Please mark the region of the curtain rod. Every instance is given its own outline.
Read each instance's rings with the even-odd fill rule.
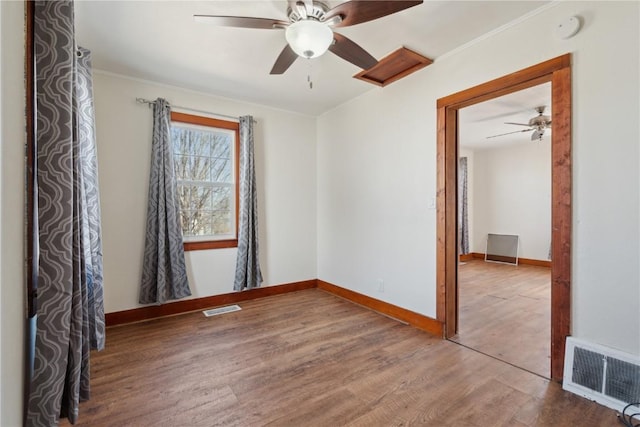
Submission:
[[[194,112],[222,117],[238,121],[239,117],[228,115],[211,112],[203,110],[194,109],[192,108],[169,104],[175,108],[189,111]],[[136,102],[143,104],[147,104],[150,106],[155,104],[155,101],[137,97]],[[258,123],[254,118],[253,121],[254,123]]]

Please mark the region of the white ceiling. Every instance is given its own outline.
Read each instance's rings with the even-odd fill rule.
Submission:
[[[534,108],[545,105],[544,115],[551,116],[551,83],[546,83],[467,107],[459,110],[459,145],[470,150],[496,148],[518,144],[538,143],[531,141],[531,132],[521,132],[487,139],[488,136],[529,129],[528,127],[506,124],[504,122],[528,123],[530,119],[538,115]],[[542,143],[550,141],[551,129],[546,129]]]
[[[286,1],[277,0],[237,1],[79,1],[75,2],[76,24],[76,37],[79,44],[91,50],[95,69],[163,83],[203,92],[316,116],[369,90],[380,90],[375,86],[352,78],[360,69],[330,53],[310,61],[299,58],[284,75],[270,75],[269,71],[286,42],[283,30],[261,30],[220,27],[194,22],[192,16],[196,14],[234,15],[286,19]],[[435,60],[444,54],[547,3],[547,1],[427,1],[422,4],[377,20],[337,30],[362,46],[378,60],[403,45]],[[310,72],[314,85],[310,90],[306,77]],[[329,1],[331,7],[341,1]],[[418,72],[428,72],[428,67]]]

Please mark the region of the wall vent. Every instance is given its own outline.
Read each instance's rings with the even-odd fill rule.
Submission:
[[[514,235],[496,234],[488,233],[487,238],[485,256],[485,261],[512,264],[518,265],[519,235]]]
[[[567,342],[564,369],[563,388],[569,391],[621,412],[628,403],[640,402],[640,358],[603,346],[586,342],[569,336]],[[631,412],[640,412],[640,408],[636,407]]]
[[[203,311],[203,313],[206,317],[210,317],[214,316],[231,312],[240,311],[241,307],[237,305],[232,305],[228,306],[220,307]]]

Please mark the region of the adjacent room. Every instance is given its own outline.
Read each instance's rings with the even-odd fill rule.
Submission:
[[[0,278],[0,425],[368,426],[408,425],[603,426],[640,423],[640,372],[640,3],[636,1],[329,1],[307,0],[186,1],[66,1],[0,1],[0,135]]]
[[[458,171],[460,262],[458,266],[460,318],[458,334],[451,340],[545,377],[550,378],[551,330],[551,155],[552,125],[550,118],[551,84],[547,83],[480,103],[460,110],[460,140]]]

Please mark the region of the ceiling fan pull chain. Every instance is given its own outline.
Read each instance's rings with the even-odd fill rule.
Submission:
[[[313,89],[312,72],[312,64],[311,59],[307,59],[308,63],[308,73],[307,80],[309,85],[309,89],[311,90]]]

